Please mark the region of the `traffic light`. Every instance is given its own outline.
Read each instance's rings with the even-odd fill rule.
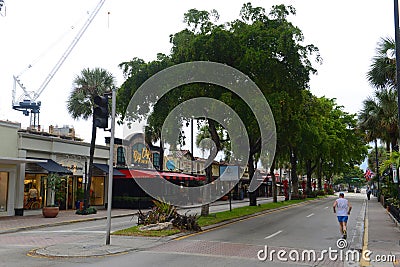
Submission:
[[[94,123],[96,127],[101,128],[108,128],[108,118],[109,114],[108,105],[108,97],[106,96],[95,96],[94,101],[94,102],[97,106],[94,109]]]

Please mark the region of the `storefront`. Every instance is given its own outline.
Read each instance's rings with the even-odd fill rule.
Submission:
[[[66,209],[69,205],[68,200],[68,194],[70,190],[68,190],[68,185],[69,177],[73,173],[56,162],[50,159],[39,159],[46,162],[30,163],[26,164],[24,184],[24,209],[41,209],[44,205],[49,204],[48,201],[50,198],[50,191],[47,185],[47,178],[49,174],[53,173],[58,175],[62,177],[62,182],[59,189],[59,194],[56,200],[57,203],[60,207],[60,209]]]
[[[29,198],[29,191],[33,188],[37,190],[38,199],[41,208],[47,202],[46,179],[49,173],[56,173],[62,177],[62,196],[59,201],[60,209],[74,209],[79,207],[78,201],[82,202],[83,198],[84,188],[87,182],[86,175],[88,168],[90,144],[84,142],[64,139],[59,137],[49,136],[39,133],[33,133],[20,130],[18,133],[19,138],[18,142],[19,146],[19,152],[27,158],[38,158],[46,160],[47,165],[41,164],[30,164],[23,171],[24,174],[23,199],[26,208],[29,208],[25,204]],[[107,183],[105,178],[108,172],[101,171],[94,165],[90,193],[90,204],[94,206],[104,206],[106,201],[105,197],[107,193]],[[94,157],[94,164],[100,164],[108,166],[109,150],[107,146],[96,145]]]

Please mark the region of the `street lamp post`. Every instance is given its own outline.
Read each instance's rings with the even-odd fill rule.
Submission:
[[[376,194],[378,202],[380,201],[380,184],[379,167],[378,150],[377,143],[377,139],[374,140],[375,144],[375,148],[376,162],[376,168],[377,184],[377,194]]]
[[[400,49],[399,44],[400,46],[399,33],[399,11],[398,0],[394,0],[394,8],[395,38],[395,45],[396,65],[396,85],[397,93],[398,103],[400,103],[400,54]],[[398,104],[398,127],[400,131],[400,104]],[[400,199],[400,190],[399,183],[397,183],[398,198]]]

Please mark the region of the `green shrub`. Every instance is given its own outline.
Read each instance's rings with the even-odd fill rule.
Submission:
[[[292,200],[301,200],[306,198],[306,195],[302,194],[292,194],[291,197]]]
[[[332,188],[328,188],[327,190],[327,194],[330,195],[334,195],[334,192]]]
[[[83,215],[96,214],[97,212],[97,210],[93,207],[88,207],[87,209],[79,210],[81,209],[76,210],[76,214]]]

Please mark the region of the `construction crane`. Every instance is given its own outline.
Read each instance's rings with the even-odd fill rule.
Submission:
[[[0,15],[2,16],[6,16],[6,7],[4,1],[5,0],[0,0]]]
[[[101,8],[106,0],[100,0],[90,15],[85,23],[79,31],[73,40],[52,69],[39,88],[35,91],[28,91],[21,81],[19,76],[13,75],[14,83],[12,94],[12,108],[16,110],[22,111],[25,116],[30,116],[30,128],[35,129],[39,128],[39,118],[41,102],[37,100],[43,92],[49,83],[62,65],[78,42]],[[23,90],[23,95],[16,101],[16,97],[17,85]],[[0,0],[1,3],[4,0]]]

